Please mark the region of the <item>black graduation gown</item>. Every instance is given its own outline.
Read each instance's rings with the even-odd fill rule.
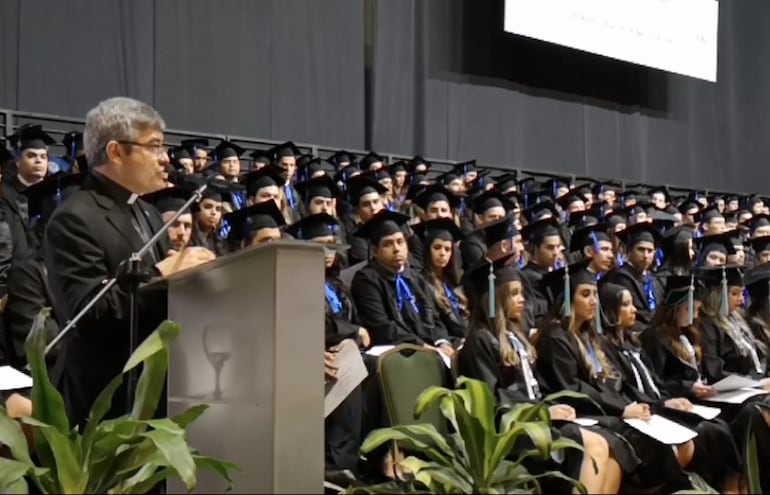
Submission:
[[[68,321],[87,304],[101,288],[104,281],[118,273],[120,264],[143,246],[143,242],[130,207],[125,203],[130,193],[116,184],[91,175],[79,191],[73,192],[54,213],[47,226],[44,239],[44,257],[56,313],[62,321]],[[63,398],[72,424],[83,424],[98,393],[120,372],[129,355],[129,295],[120,285],[115,285],[89,312],[63,342],[52,377]],[[137,343],[146,338],[166,317],[166,292],[143,290],[138,295],[139,330]],[[138,202],[152,231],[157,231],[163,223],[159,213],[150,205],[139,198]],[[157,250],[149,250],[142,262],[149,268],[170,249],[167,237],[161,237]],[[112,407],[107,418],[126,413],[126,393],[124,385],[114,395]]]
[[[429,287],[436,313],[443,326],[454,342],[457,342],[466,336],[468,320],[461,315],[450,306],[445,306],[438,301],[431,287]],[[453,287],[451,290],[456,291]]]
[[[363,394],[360,386],[354,389],[343,401],[325,420],[325,450],[327,469],[348,469],[356,473],[358,465],[358,453],[361,445],[363,412]],[[327,271],[326,282],[332,285],[342,305],[342,310],[335,315],[325,297],[325,346],[327,350],[346,339],[353,339],[360,348],[361,340],[358,334],[359,325],[355,324],[356,316],[355,308],[348,294],[334,272]]]
[[[499,404],[505,406],[512,406],[522,403],[537,403],[539,399],[530,399],[527,390],[526,381],[520,366],[505,366],[501,363],[499,341],[489,328],[479,328],[470,332],[463,347],[458,353],[457,361],[459,375],[485,382],[489,387]],[[551,429],[554,440],[564,435],[582,444],[582,437],[578,427],[573,422],[555,422]],[[578,479],[582,455],[567,457],[562,470],[574,479]],[[537,375],[537,371],[533,365],[536,380],[541,383]]]
[[[336,274],[327,272],[326,283],[330,284],[334,289],[343,306],[339,313],[334,314],[328,300],[325,297],[325,345],[327,349],[335,346],[346,339],[354,339],[360,347],[361,341],[358,333],[360,325],[357,323],[357,315],[356,310],[348,291],[344,288],[344,284],[340,281]]]
[[[766,370],[770,370],[770,335],[768,335],[766,323],[757,317],[753,317],[748,322],[748,323],[756,342],[760,343],[758,352],[761,352],[764,357],[764,365]]]
[[[702,365],[704,377],[710,383],[714,383],[731,374],[747,375],[760,378],[764,375],[757,373],[750,354],[742,355],[737,344],[709,318],[703,316],[701,323],[703,359]],[[765,357],[757,346],[757,351],[760,363],[764,363]]]
[[[403,311],[398,309],[395,285],[396,275],[388,271],[374,259],[355,274],[352,283],[351,292],[361,324],[369,331],[373,345],[396,345],[404,343],[433,345],[440,340],[450,340],[447,332],[440,320],[436,315],[430,291],[423,277],[409,268],[405,268],[402,275],[408,282],[416,300],[420,315],[415,315],[409,303],[405,302]]]
[[[2,192],[0,203],[15,215],[16,215],[26,230],[29,224],[28,203],[27,197],[24,193],[28,186],[23,185],[15,174],[14,176],[4,177],[0,189]]]
[[[39,241],[37,236],[32,232],[27,232],[22,224],[19,216],[11,212],[7,205],[0,204],[0,297],[6,296],[7,290],[7,286],[10,268],[15,264],[31,255],[36,251],[30,248],[29,239],[34,238],[34,245],[39,247]]]
[[[633,401],[620,392],[620,382],[618,377],[609,377],[604,380],[593,379],[586,367],[575,338],[559,326],[555,325],[541,330],[536,345],[538,355],[537,366],[548,387],[553,390],[569,390],[585,394],[598,403],[609,417],[603,417],[599,423],[615,433],[619,434],[629,442],[641,463],[635,470],[630,468],[630,459],[617,457],[629,480],[642,487],[666,484],[673,480],[680,482],[685,477],[670,447],[651,438],[625,424],[621,419],[624,408]],[[598,411],[594,405],[587,400],[569,401],[579,414],[597,415]]]
[[[193,246],[199,246],[207,249],[214,253],[217,257],[226,255],[229,251],[227,246],[227,242],[220,237],[216,229],[206,234],[201,231],[197,224],[197,219],[194,223],[190,244]]]
[[[694,430],[698,432],[698,436],[694,439],[695,454],[687,469],[697,473],[713,486],[720,486],[727,474],[741,472],[741,457],[729,426],[726,422],[718,418],[708,421],[697,415],[675,410],[665,407],[665,401],[673,397],[667,391],[663,382],[656,373],[644,349],[635,346],[629,342],[612,343],[608,338],[605,342],[605,352],[622,376],[623,385],[622,390],[625,395],[638,402],[651,404],[654,412]],[[637,353],[647,373],[640,369],[638,363],[631,357],[631,353]],[[641,390],[636,380],[637,375],[641,381]]]
[[[650,323],[654,310],[649,305],[644,287],[644,276],[640,273],[628,263],[622,266],[614,269],[607,274],[605,280],[608,282],[623,286],[629,291],[632,297],[634,305],[637,309],[637,322],[646,326]],[[655,296],[656,305],[661,304],[663,297],[663,287],[653,273],[648,273],[653,289]]]
[[[535,322],[546,316],[549,311],[549,304],[548,300],[538,288],[544,275],[550,271],[532,262],[530,262],[520,271],[526,280],[526,303],[531,308],[531,312]]]
[[[43,308],[53,308],[54,304],[48,283],[46,268],[42,259],[42,254],[28,257],[13,265],[8,274],[8,298],[2,317],[6,348],[6,357],[11,365],[20,369],[27,364],[24,345],[35,318]],[[58,333],[59,327],[54,313],[46,323],[46,333],[49,343]],[[47,357],[48,363],[54,363],[57,350],[55,347]]]
[[[425,252],[423,240],[417,235],[412,234],[407,238],[407,245],[409,250],[410,262],[410,266],[414,271],[422,272],[424,268],[424,260]]]
[[[466,237],[460,244],[460,252],[462,259],[462,269],[467,271],[470,267],[474,266],[484,259],[486,255],[487,247],[482,233],[475,231],[466,236]]]

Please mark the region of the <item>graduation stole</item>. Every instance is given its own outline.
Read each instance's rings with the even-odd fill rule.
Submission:
[[[654,311],[657,305],[656,302],[656,297],[653,286],[652,279],[647,273],[644,282],[644,290],[649,310]]]
[[[326,300],[333,314],[337,315],[341,313],[343,309],[343,305],[342,302],[333,286],[329,282],[325,282],[325,294]]]
[[[403,311],[407,300],[415,313],[419,315],[420,312],[414,295],[406,279],[401,274],[397,274],[395,279],[396,283],[396,294],[398,307],[399,311]]]
[[[460,315],[461,313],[458,299],[453,289],[446,283],[444,283],[444,292],[446,296],[449,301],[451,306],[456,314]]]
[[[515,351],[518,355],[527,390],[528,397],[532,400],[536,400],[540,399],[542,395],[539,388],[539,385],[535,377],[531,366],[529,353],[525,344],[523,344],[513,332],[507,332],[509,340]]]
[[[288,183],[284,185],[284,191],[289,205],[293,210],[296,206],[296,198],[294,197],[294,193],[292,189],[291,184]]]

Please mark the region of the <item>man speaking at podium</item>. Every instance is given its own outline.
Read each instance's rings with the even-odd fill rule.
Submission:
[[[157,111],[147,104],[128,98],[116,97],[101,102],[87,114],[84,135],[85,154],[92,169],[82,188],[67,198],[50,219],[44,238],[44,257],[57,314],[67,322],[90,302],[105,282],[117,274],[122,263],[142,247],[163,224],[157,210],[137,197],[166,187],[165,166],[170,162],[164,143],[165,122]],[[55,384],[63,395],[69,418],[73,424],[83,424],[95,399],[112,378],[120,373],[130,353],[130,309],[128,292],[117,284],[99,300],[64,339],[52,375]],[[143,266],[158,275],[166,276],[214,259],[214,254],[202,247],[190,247],[181,252],[169,251],[167,235],[163,237],[143,258]],[[139,292],[137,299],[139,320],[137,346],[167,316],[165,295]],[[115,392],[110,417],[127,413],[126,389]]]

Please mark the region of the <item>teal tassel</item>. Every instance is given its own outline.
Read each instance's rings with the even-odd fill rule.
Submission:
[[[728,289],[726,273],[726,269],[723,267],[722,271],[721,292],[721,298],[720,313],[724,316],[729,316],[728,293]]]
[[[602,310],[601,306],[597,301],[597,305],[595,315],[595,326],[597,334],[601,335],[603,334],[602,321]]]
[[[687,299],[688,319],[688,325],[692,325],[694,321],[694,294],[695,290],[694,279],[694,274],[691,274],[691,282],[689,287]]]
[[[565,317],[571,316],[571,293],[570,286],[569,267],[565,267],[564,286],[564,292],[563,315]]]
[[[493,266],[490,262],[490,265],[488,279],[488,284],[489,316],[491,320],[494,320],[496,311],[495,281],[495,276]]]

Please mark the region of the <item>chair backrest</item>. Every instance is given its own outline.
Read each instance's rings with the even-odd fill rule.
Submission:
[[[460,375],[459,364],[459,359],[460,353],[462,349],[460,349],[455,351],[451,358],[451,367],[450,372],[452,381],[451,385],[453,389],[457,387],[457,381]]]
[[[447,378],[446,367],[438,354],[433,350],[409,344],[402,344],[381,355],[378,364],[378,374],[388,417],[391,425],[399,425],[423,423],[433,424],[442,434],[448,431],[446,421],[436,404],[426,410],[418,420],[413,417],[417,399],[424,390],[431,386],[447,386]]]

